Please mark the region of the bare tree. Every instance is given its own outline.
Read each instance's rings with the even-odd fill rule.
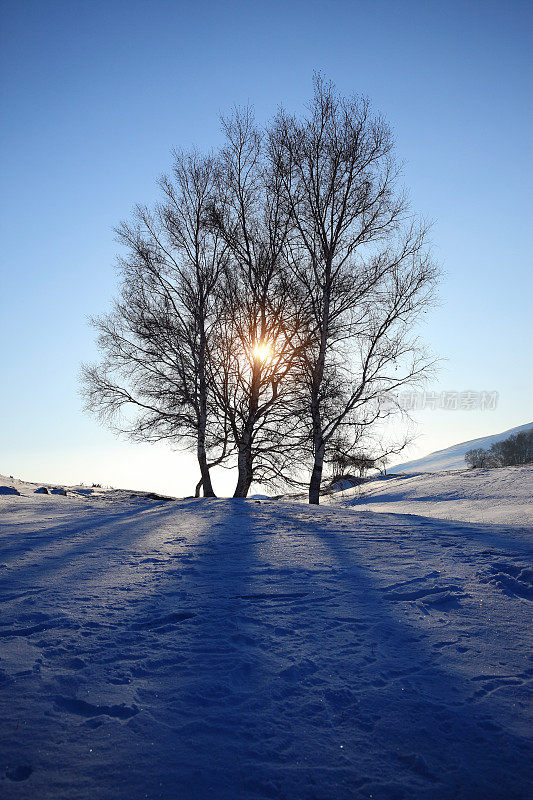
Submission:
[[[206,222],[217,178],[217,167],[214,158],[190,154],[175,153],[173,176],[160,179],[164,199],[152,211],[138,205],[132,223],[122,223],[117,230],[118,238],[128,252],[120,261],[123,280],[121,296],[111,313],[92,321],[99,333],[98,342],[103,358],[98,366],[84,366],[83,373],[87,407],[131,437],[143,441],[170,440],[182,447],[195,448],[201,477],[195,493],[203,484],[204,496],[214,496],[209,469],[228,456],[228,421],[220,414],[209,387],[210,355],[217,332],[216,286],[225,267],[227,249],[219,234]]]
[[[259,131],[249,111],[237,111],[223,123],[225,142],[217,157],[176,154],[172,178],[162,178],[163,201],[152,210],[138,206],[133,223],[121,224],[117,234],[129,253],[121,262],[124,287],[112,313],[96,320],[103,361],[84,370],[88,407],[133,437],[144,440],[165,438],[196,450],[204,494],[213,495],[209,468],[234,456],[239,470],[235,496],[246,497],[252,481],[299,483],[295,462],[310,460],[309,502],[318,503],[324,465],[342,441],[343,458],[360,458],[367,433],[393,413],[394,402],[384,402],[400,385],[422,379],[432,363],[412,335],[413,326],[430,301],[436,273],[425,246],[426,228],[409,214],[404,195],[397,188],[399,169],[394,160],[392,136],[382,118],[373,116],[367,100],[339,98],[332,85],[316,78],[314,99],[307,118],[299,120],[281,111],[267,131]]]
[[[291,459],[291,449],[296,443],[292,410],[295,388],[294,374],[298,352],[293,340],[302,323],[286,281],[286,249],[289,221],[282,202],[280,182],[274,165],[265,160],[262,136],[255,125],[250,109],[236,112],[222,123],[226,139],[220,156],[219,191],[211,216],[213,227],[224,240],[229,256],[219,296],[221,309],[219,343],[212,380],[217,398],[228,420],[237,452],[238,478],[234,496],[245,497],[253,480],[272,483],[281,480]]]
[[[497,466],[514,466],[527,464],[533,462],[533,429],[510,435],[507,439],[494,443],[491,447],[489,452]]]
[[[330,440],[325,465],[331,470],[331,483],[343,478],[353,478],[364,479],[370,470],[374,470],[381,475],[386,475],[386,466],[391,457],[399,454],[413,441],[413,437],[405,434],[394,441],[386,440],[370,427],[369,431],[362,427],[343,435],[338,434]]]
[[[465,452],[465,462],[469,468],[488,468],[498,466],[498,464],[489,451],[482,448],[475,448]]]
[[[393,158],[393,141],[389,128],[379,116],[372,116],[367,99],[339,97],[333,86],[316,77],[314,98],[307,119],[299,120],[281,111],[269,131],[270,157],[280,177],[286,208],[291,224],[289,268],[306,301],[308,318],[312,321],[307,344],[301,355],[302,381],[307,398],[303,409],[308,415],[313,458],[308,501],[318,504],[325,455],[334,437],[372,426],[392,410],[382,400],[404,383],[421,379],[431,362],[411,334],[413,324],[430,303],[436,272],[425,249],[426,227],[409,216],[405,195],[397,189],[399,169]]]
[[[533,462],[533,428],[509,436],[507,439],[493,443],[489,449],[475,448],[465,452],[465,462],[469,468],[491,468],[524,465]]]

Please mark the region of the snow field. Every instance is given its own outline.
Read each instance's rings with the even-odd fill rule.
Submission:
[[[159,502],[36,495],[0,498],[0,596],[2,612],[0,630],[0,791],[5,798],[177,799],[190,798],[312,800],[446,798],[527,798],[530,790],[532,753],[527,702],[533,673],[529,652],[532,590],[531,530],[517,526],[465,523],[336,507],[310,508],[300,504],[231,500]]]
[[[328,503],[344,503],[358,509],[417,515],[440,519],[470,522],[508,524],[533,527],[533,465],[526,466],[430,473],[414,475],[392,475],[374,479],[353,488],[337,492],[326,499]]]

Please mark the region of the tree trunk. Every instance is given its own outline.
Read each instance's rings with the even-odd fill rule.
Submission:
[[[239,442],[238,463],[238,479],[234,495],[234,497],[246,498],[253,479],[253,457],[252,453],[253,439],[253,433],[259,402],[259,383],[261,371],[260,361],[256,358],[252,366],[251,388],[246,422]]]
[[[318,505],[320,501],[320,491],[323,467],[325,449],[323,445],[322,445],[316,450],[313,468],[309,485],[309,504],[314,504]]]
[[[198,357],[199,361],[198,369],[199,393],[198,429],[197,448],[197,455],[202,481],[204,497],[216,497],[212,485],[207,459],[206,447],[207,411],[207,388],[205,371],[206,343],[205,331],[203,326],[205,319],[205,311],[203,299],[202,298],[200,308],[200,317],[202,323],[200,333],[200,341]]]
[[[197,451],[197,456],[201,474],[201,483],[203,487],[203,497],[216,497],[212,486],[210,473],[207,461],[207,457],[205,447],[199,435]]]
[[[236,488],[233,496],[236,498],[246,498],[253,478],[251,450],[250,446],[246,442],[242,442],[239,448],[238,459],[238,478]]]
[[[323,436],[323,431],[320,394],[324,376],[329,329],[330,289],[329,283],[331,271],[331,259],[326,264],[326,279],[323,289],[323,305],[320,346],[317,361],[315,366],[311,391],[311,413],[313,434],[314,456],[314,462],[309,487],[309,504],[320,504],[320,491],[325,451],[325,444]]]
[[[200,479],[197,484],[196,484],[194,497],[197,498],[201,497],[200,496],[200,491],[203,484],[203,480],[201,477]]]
[[[207,458],[205,443],[206,429],[206,414],[201,413],[199,417],[198,424],[197,453],[197,457],[201,475],[201,481],[203,488],[203,497],[214,497],[216,496],[213,490]]]
[[[325,451],[325,443],[323,438],[322,421],[319,392],[323,374],[324,359],[322,355],[319,364],[320,368],[315,375],[315,380],[311,392],[311,411],[314,455],[314,461],[309,486],[309,504],[314,504],[318,505],[320,501],[320,491]]]

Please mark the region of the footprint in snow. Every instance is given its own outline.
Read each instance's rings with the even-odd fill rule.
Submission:
[[[64,662],[64,666],[68,669],[77,670],[83,669],[86,666],[86,662],[81,658],[77,657],[73,657],[68,659]]]
[[[79,699],[60,696],[54,698],[55,705],[60,709],[73,714],[88,718],[103,715],[119,719],[128,719],[138,713],[139,709],[135,706],[129,707],[124,704],[106,705],[95,705]]]
[[[337,689],[326,689],[324,692],[324,697],[329,707],[335,712],[340,712],[353,711],[358,705],[358,700],[355,694],[348,689],[342,688]]]
[[[482,676],[484,675],[472,678],[473,681],[482,681],[482,686],[478,690],[474,692],[473,697],[479,699],[491,694],[502,687],[511,686],[523,686],[524,682],[519,676]]]
[[[440,574],[438,571],[433,571],[423,576],[418,577],[392,584],[383,588],[383,592],[390,592],[394,590],[399,589],[414,584],[421,583],[429,579],[438,578]]]
[[[497,586],[506,596],[521,598],[529,601],[533,600],[533,568],[520,564],[509,562],[496,562],[487,569],[478,573],[478,577],[484,582]]]
[[[431,772],[425,759],[419,753],[410,753],[406,754],[397,754],[398,760],[413,772],[432,781],[436,781],[435,775]]]
[[[176,612],[167,615],[155,618],[149,618],[133,624],[130,629],[135,630],[160,629],[162,628],[175,623],[184,621],[195,617],[195,613],[185,612]]]
[[[308,659],[306,659],[301,662],[294,664],[280,672],[279,676],[284,679],[291,682],[299,682],[315,673],[318,669],[315,663]]]
[[[460,587],[454,584],[444,585],[437,584],[431,587],[426,587],[409,591],[390,591],[387,595],[389,599],[396,601],[411,601],[420,600],[424,605],[429,606],[457,605],[459,599],[466,596],[465,594],[460,591]]]
[[[63,619],[54,619],[50,617],[46,618],[46,615],[42,615],[46,619],[36,624],[18,628],[14,627],[7,627],[0,631],[0,638],[13,637],[26,637],[38,633],[53,629],[79,629],[79,624]]]
[[[5,776],[10,780],[15,782],[19,782],[27,780],[29,778],[33,771],[32,767],[28,765],[19,765],[12,767],[8,766],[5,772]]]
[[[271,592],[269,593],[258,593],[252,594],[236,595],[234,599],[255,600],[278,601],[288,601],[301,599],[308,596],[308,592],[297,592],[287,593]]]

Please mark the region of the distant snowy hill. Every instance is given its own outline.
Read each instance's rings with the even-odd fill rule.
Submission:
[[[457,444],[445,449],[434,452],[420,459],[402,463],[390,468],[388,472],[392,473],[407,472],[405,473],[435,472],[445,470],[462,469],[466,467],[464,457],[466,452],[474,448],[481,448],[488,449],[491,445],[518,433],[526,431],[533,427],[533,421],[524,425],[513,428],[501,433],[480,438]]]

